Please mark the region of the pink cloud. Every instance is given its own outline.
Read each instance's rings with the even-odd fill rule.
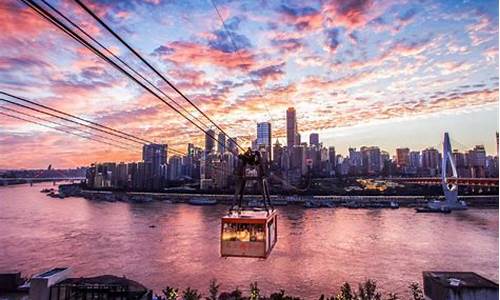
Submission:
[[[225,52],[202,45],[197,43],[189,42],[175,41],[164,46],[164,48],[159,47],[154,51],[162,60],[180,65],[212,65],[228,69],[237,69],[246,70],[256,63],[254,55],[247,50],[239,50],[238,54]]]

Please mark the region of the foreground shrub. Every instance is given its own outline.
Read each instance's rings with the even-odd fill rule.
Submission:
[[[208,297],[203,298],[206,300],[301,300],[303,298],[287,295],[283,289],[277,292],[271,293],[269,297],[262,295],[257,282],[250,283],[250,295],[246,296],[237,288],[230,292],[223,292],[219,293],[220,286],[215,279],[210,282],[208,293]],[[319,300],[399,300],[398,294],[388,292],[387,297],[383,298],[382,293],[378,291],[376,282],[372,280],[368,280],[363,283],[359,283],[357,291],[353,290],[350,284],[346,282],[340,287],[340,291],[337,295],[329,296],[321,295]],[[182,298],[179,298],[179,290],[168,286],[162,291],[165,297],[155,296],[159,300],[198,300],[203,299],[201,294],[196,289],[186,288],[182,293]],[[410,300],[425,300],[423,293],[418,283],[413,282],[409,286],[409,291],[411,296]]]

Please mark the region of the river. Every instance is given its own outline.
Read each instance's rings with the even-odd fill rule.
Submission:
[[[228,208],[221,205],[205,207],[159,202],[143,203],[97,202],[79,198],[53,199],[39,192],[41,188],[53,186],[45,183],[32,186],[24,185],[0,187],[0,272],[17,270],[28,276],[55,266],[70,266],[74,276],[89,276],[107,274],[122,275],[140,282],[158,293],[167,285],[183,289],[188,286],[195,287],[206,295],[209,282],[214,277],[220,282],[222,290],[239,289],[246,291],[250,282],[256,281],[265,293],[283,288],[290,294],[307,298],[336,292],[344,280],[354,284],[369,278],[376,280],[382,290],[405,294],[410,281],[422,281],[422,271],[432,270],[472,271],[498,282],[499,233],[498,228],[498,210],[476,209],[444,215],[440,214],[417,214],[411,209],[352,210],[343,208],[325,209],[305,209],[293,206],[278,208],[278,243],[268,259],[220,258],[219,250],[220,218]]]

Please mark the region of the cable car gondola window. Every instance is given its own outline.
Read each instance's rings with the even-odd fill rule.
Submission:
[[[237,224],[225,223],[223,225],[222,240],[225,241],[255,242],[265,242],[265,237],[264,226],[261,224]]]
[[[221,256],[254,257],[266,258],[276,243],[277,239],[276,230],[277,219],[276,212],[272,211],[269,215],[265,212],[251,211],[246,211],[240,215],[228,215],[222,218],[221,223]]]

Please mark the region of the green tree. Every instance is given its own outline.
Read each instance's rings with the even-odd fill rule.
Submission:
[[[269,298],[271,300],[300,300],[302,299],[298,297],[294,297],[286,295],[284,290],[280,290],[280,292],[271,294]]]
[[[233,291],[229,293],[225,292],[220,294],[219,299],[220,300],[243,300],[242,293],[237,287],[236,290]]]
[[[418,283],[416,282],[412,282],[409,286],[410,290],[414,300],[425,300],[423,293]]]
[[[209,291],[209,297],[205,298],[208,300],[217,300],[218,298],[219,289],[220,285],[218,284],[216,279],[212,279],[210,282]]]
[[[189,286],[187,289],[183,291],[183,294],[182,299],[185,300],[200,300],[202,297],[202,295],[198,293],[199,292],[195,289],[191,289]]]
[[[396,293],[389,293],[388,296],[387,300],[399,300],[399,298]]]
[[[166,298],[166,300],[177,300],[178,296],[178,289],[177,289],[167,286],[166,288],[162,290],[162,291]]]
[[[337,295],[335,299],[338,300],[354,300],[354,295],[351,287],[349,283],[345,282],[341,287],[340,290],[340,294]]]
[[[381,298],[381,294],[375,289],[377,289],[376,282],[371,280],[367,280],[364,284],[359,284],[357,297],[361,300],[380,300]]]
[[[255,282],[250,284],[250,300],[257,300],[261,299],[260,293],[260,289],[258,287],[257,282]]]

